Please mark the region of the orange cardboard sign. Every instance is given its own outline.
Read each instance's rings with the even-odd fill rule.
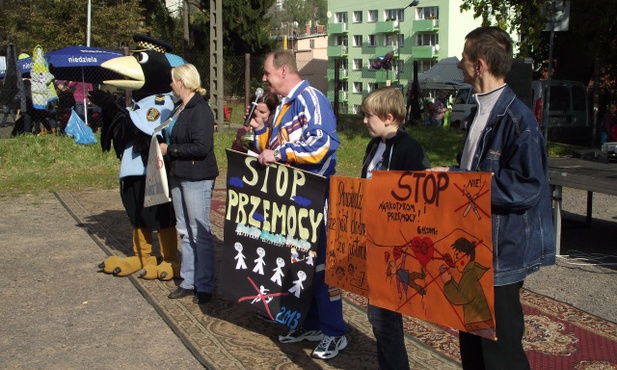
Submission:
[[[326,283],[366,297],[368,296],[368,281],[366,275],[366,242],[363,210],[366,192],[371,180],[337,176],[332,176],[330,180],[330,196],[327,229],[328,244],[326,265],[327,265],[325,279]]]
[[[368,296],[371,304],[425,320],[489,338],[495,338],[490,196],[491,174],[474,172],[431,172],[375,171],[371,180],[350,179],[345,188],[356,189],[365,181],[360,214],[355,217],[363,221],[365,236],[365,250],[364,267],[358,262],[354,274],[361,276],[365,271],[368,282]],[[328,218],[329,226],[347,216],[331,207]],[[342,183],[341,178],[331,179],[330,204],[337,203],[334,180]],[[335,243],[329,238],[329,256]],[[337,269],[341,266],[328,264],[327,269]],[[349,289],[333,282],[329,284]]]

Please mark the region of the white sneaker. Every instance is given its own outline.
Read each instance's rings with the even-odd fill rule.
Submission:
[[[320,343],[317,347],[312,353],[312,357],[326,360],[331,359],[337,356],[339,352],[345,348],[348,344],[348,340],[345,335],[336,337],[324,335]]]
[[[282,343],[293,343],[300,342],[305,340],[310,341],[320,341],[324,336],[323,332],[319,330],[309,330],[302,328],[297,328],[299,329],[291,330],[288,334],[284,335],[279,335],[278,339]]]

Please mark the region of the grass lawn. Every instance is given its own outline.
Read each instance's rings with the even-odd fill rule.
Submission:
[[[99,144],[87,146],[76,144],[72,138],[67,136],[48,135],[37,136],[31,135],[0,139],[0,196],[12,196],[29,193],[97,189],[116,189],[118,185],[119,162],[113,151],[103,153]],[[361,165],[366,145],[369,139],[360,116],[350,116],[339,118],[339,133],[341,144],[337,154],[338,162],[337,175],[356,177],[360,175]],[[433,166],[454,164],[456,155],[462,148],[464,135],[459,129],[416,126],[407,129],[425,148]],[[236,127],[222,127],[215,135],[215,150],[221,173],[226,172],[227,164],[225,149],[230,147],[235,135]],[[551,144],[549,148],[549,155],[554,156],[571,155],[573,147]]]

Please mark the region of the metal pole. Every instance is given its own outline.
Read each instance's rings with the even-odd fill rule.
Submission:
[[[182,24],[183,22],[183,44],[184,52],[188,52],[189,46],[190,45],[189,41],[189,8],[189,4],[188,0],[184,0],[183,3]]]
[[[250,55],[249,53],[245,53],[245,96],[244,105],[247,106],[250,104],[250,95],[251,97],[250,88]]]
[[[87,5],[87,29],[86,42],[86,46],[90,47],[91,35],[91,0],[88,0]]]
[[[400,26],[401,28],[400,20],[398,20],[398,28],[399,26],[397,43],[398,51],[397,73],[398,85],[400,88],[400,68],[403,63],[400,62],[400,49],[401,39],[405,40],[404,39],[404,34],[401,34],[401,31]],[[414,0],[408,5],[404,8],[403,9],[403,16],[404,18],[404,13],[406,9],[411,7],[416,6],[419,4],[419,0]]]
[[[335,116],[338,118],[339,114],[339,97],[340,83],[339,78],[340,74],[341,58],[335,58],[334,61],[334,93],[335,91],[334,98],[334,108],[333,106]]]
[[[548,148],[549,139],[548,135],[549,117],[550,101],[551,83],[552,79],[553,59],[554,40],[555,24],[555,1],[551,1],[551,28],[549,48],[549,56],[548,73],[546,93],[546,97],[543,101],[542,123],[544,124],[545,132],[545,143]]]

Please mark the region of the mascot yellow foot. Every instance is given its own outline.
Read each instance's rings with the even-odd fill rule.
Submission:
[[[180,262],[176,259],[177,251],[177,235],[175,227],[170,227],[157,231],[162,260],[161,264],[155,265],[148,265],[140,270],[140,277],[147,279],[158,279],[166,281],[180,276]]]
[[[135,255],[129,257],[109,256],[100,266],[105,273],[112,274],[116,276],[127,276],[134,273],[147,266],[153,265],[156,266],[157,261],[155,256],[151,256],[152,248],[152,236],[150,231],[145,228],[133,228],[133,247]]]

